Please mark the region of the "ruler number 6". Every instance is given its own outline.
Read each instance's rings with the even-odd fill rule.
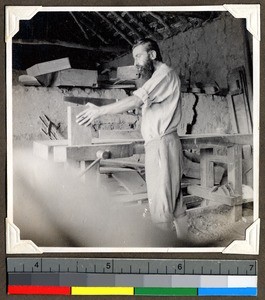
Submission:
[[[179,269],[177,270],[182,270],[183,269],[183,265],[182,264],[178,264],[177,268]]]

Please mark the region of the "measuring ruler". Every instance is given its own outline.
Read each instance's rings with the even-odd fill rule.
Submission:
[[[7,290],[8,294],[29,294],[42,295],[46,294],[67,295],[137,295],[160,296],[257,296],[257,260],[202,260],[180,259],[118,259],[64,258],[7,258],[8,285]]]

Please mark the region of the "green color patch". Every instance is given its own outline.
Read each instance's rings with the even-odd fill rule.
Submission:
[[[135,288],[135,290],[134,294],[137,295],[156,296],[197,296],[198,294],[198,289],[196,288],[163,288],[155,287],[153,288]]]

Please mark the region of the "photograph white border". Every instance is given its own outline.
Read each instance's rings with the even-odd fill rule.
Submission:
[[[107,7],[54,7],[32,6],[6,6],[6,29],[5,33],[6,49],[6,77],[7,99],[6,103],[7,111],[7,208],[6,231],[6,252],[9,254],[20,254],[57,252],[62,253],[78,253],[127,252],[138,252],[183,253],[217,252],[227,254],[259,254],[259,248],[260,225],[259,212],[259,132],[260,134],[259,126],[260,122],[259,118],[260,106],[260,5],[256,4],[242,4],[230,5],[203,6],[166,6],[162,7],[156,6],[126,7],[128,6],[114,7],[111,6]],[[253,158],[253,166],[254,170],[253,179],[253,198],[254,204],[253,217],[254,221],[246,231],[246,240],[236,240],[226,247],[213,247],[201,248],[197,247],[183,248],[113,248],[104,247],[102,248],[94,247],[39,247],[31,241],[25,240],[20,240],[20,230],[13,222],[13,143],[12,138],[13,134],[12,123],[12,38],[19,30],[19,20],[30,20],[37,12],[72,11],[125,11],[169,11],[229,11],[236,18],[246,18],[247,30],[253,35]]]

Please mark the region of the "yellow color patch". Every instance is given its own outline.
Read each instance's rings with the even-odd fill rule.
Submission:
[[[132,287],[72,287],[71,290],[71,295],[134,295],[134,288]]]

